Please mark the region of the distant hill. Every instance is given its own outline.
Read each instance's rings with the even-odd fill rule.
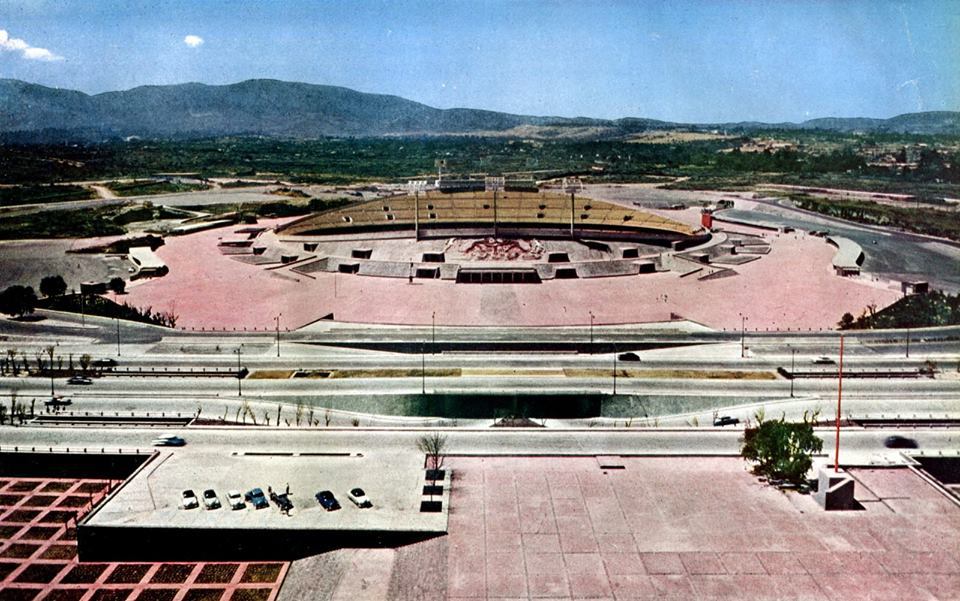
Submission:
[[[312,138],[328,136],[486,135],[562,138],[567,137],[614,138],[645,130],[725,126],[681,124],[638,118],[611,120],[516,115],[475,109],[439,109],[395,96],[364,93],[341,87],[266,80],[250,80],[228,85],[216,86],[194,83],[164,86],[145,86],[129,90],[89,95],[76,91],[51,88],[16,80],[0,79],[0,132],[25,141],[73,137],[88,140],[128,137],[191,138],[224,135],[255,135],[273,137]],[[735,124],[743,129],[790,128],[816,128],[843,131],[861,130],[927,134],[934,133],[960,133],[960,112],[931,112],[903,115],[889,119],[817,119],[798,124]]]

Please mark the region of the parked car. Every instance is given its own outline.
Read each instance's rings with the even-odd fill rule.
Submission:
[[[72,399],[65,399],[59,396],[56,396],[44,402],[45,406],[50,407],[56,408],[61,407],[68,406],[72,404]]]
[[[181,504],[183,509],[187,510],[197,508],[199,507],[199,503],[197,497],[193,491],[188,489],[183,491],[181,495]]]
[[[244,499],[252,504],[255,509],[260,509],[269,507],[269,503],[261,488],[254,488],[244,494]]]
[[[232,510],[237,510],[244,509],[246,506],[243,496],[239,491],[235,490],[230,490],[227,494],[227,500],[229,505]]]
[[[204,507],[209,510],[215,509],[219,509],[221,507],[221,503],[216,493],[213,489],[208,489],[203,492],[202,498],[203,498]]]
[[[821,356],[814,360],[813,359],[813,364],[820,365],[832,365],[836,362],[831,358],[827,356]]]
[[[913,439],[898,435],[891,435],[884,440],[884,444],[887,448],[898,449],[914,449],[918,448],[917,442]]]
[[[287,494],[279,494],[275,492],[270,492],[270,499],[276,505],[280,508],[281,512],[288,512],[293,508],[293,504],[290,500]]]
[[[315,496],[318,502],[325,510],[329,511],[340,510],[340,505],[331,491],[327,490],[317,492]]]
[[[112,358],[101,358],[93,361],[91,365],[97,368],[110,368],[118,366],[118,361]]]
[[[625,352],[618,355],[618,359],[621,361],[640,361],[639,357],[636,353],[632,352]]]
[[[82,376],[76,375],[78,376],[73,376],[68,379],[67,383],[71,385],[90,385],[94,382],[90,378]]]
[[[154,446],[184,446],[186,443],[185,439],[179,436],[171,434],[164,434],[154,439],[151,444]]]
[[[372,503],[363,489],[358,487],[349,491],[348,499],[360,508],[367,508],[372,507]]]
[[[716,426],[737,425],[740,421],[739,419],[731,416],[721,416],[714,419],[713,425]]]

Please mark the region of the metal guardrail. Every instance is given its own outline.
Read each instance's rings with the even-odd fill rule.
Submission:
[[[844,370],[843,378],[866,379],[917,378],[922,377],[933,377],[933,372],[920,368],[912,369],[886,369],[868,370],[862,369]],[[836,378],[838,374],[838,369],[808,370],[796,370],[792,371],[783,367],[778,367],[776,372],[786,379],[793,379]]]
[[[58,454],[68,454],[72,453],[83,454],[94,454],[98,455],[115,454],[121,455],[125,454],[130,455],[152,454],[154,450],[142,450],[138,448],[130,449],[117,448],[113,449],[106,447],[93,448],[89,447],[62,447],[22,446],[17,445],[13,446],[0,446],[0,453],[35,453]]]

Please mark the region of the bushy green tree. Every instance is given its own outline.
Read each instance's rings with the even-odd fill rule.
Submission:
[[[38,288],[43,296],[48,297],[61,296],[66,292],[67,286],[65,281],[62,276],[57,275],[43,277]]]
[[[19,285],[15,285],[9,287],[0,293],[0,312],[13,316],[21,317],[26,314],[33,313],[38,300],[32,287],[26,287]]]
[[[779,420],[765,421],[762,415],[757,415],[757,426],[745,430],[741,455],[745,459],[756,463],[753,472],[771,479],[776,479],[798,484],[803,482],[812,465],[812,454],[822,451],[823,441],[814,434],[813,425],[816,416],[809,416],[805,413],[803,421],[798,423],[787,422],[783,416]]]
[[[110,290],[117,294],[123,294],[125,291],[126,283],[124,279],[119,277],[113,277],[109,282],[109,286]]]

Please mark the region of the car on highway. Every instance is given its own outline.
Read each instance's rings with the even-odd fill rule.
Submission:
[[[372,507],[372,503],[362,488],[356,487],[358,488],[351,489],[348,494],[348,499],[355,505],[360,508],[367,508]]]
[[[836,362],[831,358],[827,356],[821,356],[813,360],[813,364],[818,365],[832,365]]]
[[[194,492],[190,489],[182,491],[181,496],[181,504],[182,508],[186,510],[198,508],[199,504],[198,500]]]
[[[914,449],[918,448],[917,442],[913,439],[899,435],[890,435],[884,441],[885,447],[895,449]]]
[[[731,416],[721,416],[714,419],[713,424],[714,426],[718,426],[720,427],[728,425],[738,425],[740,421],[739,419]]]
[[[244,494],[244,499],[252,504],[255,509],[260,509],[269,507],[269,503],[261,488],[254,488]]]
[[[94,382],[90,378],[82,376],[76,375],[78,376],[73,376],[68,379],[67,383],[71,385],[90,385]]]
[[[640,360],[639,356],[633,352],[625,352],[618,355],[618,359],[621,361],[635,362]]]
[[[244,509],[246,506],[243,496],[239,491],[235,490],[231,490],[227,492],[227,498],[228,504],[232,510],[237,510]]]
[[[339,503],[331,491],[326,490],[316,493],[315,497],[320,505],[327,511],[333,511],[338,510],[341,508]]]
[[[221,508],[221,503],[216,493],[213,489],[208,489],[203,491],[202,498],[205,509],[212,510]]]
[[[72,399],[65,399],[60,396],[54,396],[50,400],[44,401],[45,406],[50,407],[56,408],[68,406],[72,404]]]
[[[100,358],[95,360],[90,364],[94,367],[103,369],[104,368],[110,368],[118,366],[118,361],[112,358]]]
[[[151,443],[154,446],[183,446],[187,443],[182,437],[172,434],[164,434],[154,439]]]

